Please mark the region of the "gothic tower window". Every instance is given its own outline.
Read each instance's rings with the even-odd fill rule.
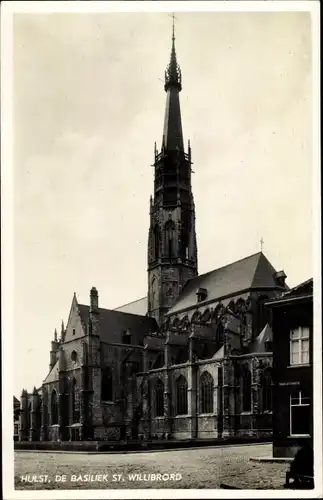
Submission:
[[[57,393],[55,389],[54,388],[51,394],[51,424],[54,425],[58,424],[58,406]]]
[[[209,372],[205,371],[201,376],[200,383],[200,409],[201,413],[213,413],[213,402],[214,386],[213,379]]]
[[[108,366],[102,371],[101,390],[101,400],[104,401],[112,401],[113,399],[113,379],[111,370]]]
[[[174,257],[175,253],[174,245],[175,241],[175,226],[174,221],[170,220],[166,222],[165,227],[165,254],[167,258],[171,258]]]
[[[263,410],[266,411],[271,411],[272,409],[272,382],[271,369],[267,367],[264,371],[262,378],[263,403]]]
[[[157,260],[159,257],[159,248],[160,244],[159,229],[158,225],[156,224],[154,227],[154,260]]]
[[[250,370],[246,367],[244,367],[242,371],[242,408],[244,412],[252,411],[251,410],[251,374]]]
[[[158,379],[155,385],[155,390],[154,388],[155,396],[155,413],[156,417],[159,417],[164,416],[164,386],[163,382],[159,379]]]
[[[188,412],[188,386],[186,378],[182,375],[181,374],[176,381],[176,415],[186,415]]]

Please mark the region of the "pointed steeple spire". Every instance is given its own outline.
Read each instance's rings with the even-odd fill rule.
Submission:
[[[55,327],[54,336],[54,341],[57,342],[57,337],[58,339],[57,334],[57,330]]]
[[[170,60],[169,64],[166,69],[165,74],[165,91],[167,92],[170,87],[175,87],[179,92],[182,88],[181,83],[181,71],[177,61],[175,45],[175,26],[174,21],[175,17],[173,14],[172,37],[172,46]]]
[[[172,46],[170,60],[165,72],[165,91],[167,92],[167,96],[162,144],[162,150],[174,151],[179,150],[183,151],[184,149],[179,96],[182,86],[181,82],[182,80],[180,68],[177,61],[175,46],[175,28],[174,21],[175,17],[173,14],[172,41]]]

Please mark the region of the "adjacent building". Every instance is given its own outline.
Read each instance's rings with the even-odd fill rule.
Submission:
[[[275,457],[286,456],[294,456],[298,449],[307,444],[313,447],[313,278],[293,288],[277,299],[267,303],[272,311],[273,349],[273,452]]]

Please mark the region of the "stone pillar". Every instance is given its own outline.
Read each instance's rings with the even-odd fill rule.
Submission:
[[[58,399],[58,413],[59,435],[59,440],[63,442],[66,438],[66,417],[67,411],[68,397],[65,379],[64,368],[65,368],[64,363],[64,353],[63,348],[64,347],[60,346],[59,353],[59,369],[58,392],[59,392]]]
[[[198,419],[197,396],[197,367],[195,363],[194,346],[194,324],[193,326],[193,331],[189,338],[189,360],[190,364],[188,372],[188,397],[189,399],[188,404],[188,412],[191,418],[191,438],[196,439],[198,435]]]
[[[33,392],[31,398],[31,411],[30,422],[29,437],[29,441],[38,441],[39,439],[39,430],[37,426],[38,422],[37,421],[37,413],[39,410],[39,396],[35,387],[34,386]]]
[[[81,343],[82,348],[81,361],[81,369],[80,392],[80,422],[82,426],[80,429],[80,439],[86,440],[88,439],[92,439],[92,423],[89,418],[89,393],[88,374],[88,370],[87,366],[88,362],[87,349],[87,344],[84,340]]]
[[[166,439],[170,439],[172,436],[172,418],[173,414],[172,409],[172,392],[171,375],[169,369],[171,362],[171,347],[167,339],[165,343],[165,366],[166,368],[164,382],[164,415],[165,437]]]
[[[217,376],[216,399],[216,404],[217,424],[217,437],[220,438],[222,437],[223,427],[223,366],[218,365],[217,368]]]
[[[19,427],[19,432],[18,430],[19,437],[19,441],[24,441],[28,439],[27,421],[28,401],[27,390],[23,389],[21,394],[20,403]]]
[[[229,437],[233,436],[235,432],[233,418],[233,403],[232,399],[233,395],[232,386],[232,367],[230,361],[228,357],[225,357],[223,363],[223,387],[222,392],[223,404],[223,430],[222,437]]]
[[[97,290],[93,287],[90,292],[90,311],[89,322],[88,345],[88,378],[89,384],[87,392],[87,399],[88,419],[90,428],[89,431],[94,440],[96,437],[96,428],[103,427],[103,421],[101,403],[101,368],[100,345],[100,318],[98,296]]]
[[[41,417],[41,425],[40,440],[43,441],[47,441],[48,439],[48,394],[47,389],[46,389],[43,384],[42,389],[42,396]]]
[[[262,369],[261,362],[257,358],[253,358],[251,368],[252,376],[251,393],[252,397],[251,401],[252,407],[252,427],[254,435],[258,436],[259,427],[260,421],[260,414],[261,392],[261,375]]]
[[[151,421],[150,400],[150,393],[149,395],[150,388],[148,370],[149,369],[148,364],[148,350],[145,345],[144,354],[144,366],[143,391],[143,414],[144,434],[144,438],[148,441],[151,437]]]

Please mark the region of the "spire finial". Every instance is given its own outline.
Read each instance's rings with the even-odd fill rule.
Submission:
[[[180,68],[177,62],[175,47],[175,20],[176,18],[174,13],[172,13],[172,47],[171,51],[170,62],[166,70],[165,77],[165,91],[167,92],[170,87],[177,88],[179,92],[181,88],[181,73]]]
[[[57,342],[57,330],[55,327],[54,336],[54,341]]]
[[[174,46],[175,43],[175,20],[176,18],[174,13],[172,13],[172,40]]]
[[[260,240],[261,252],[263,251],[264,241],[262,236]]]

